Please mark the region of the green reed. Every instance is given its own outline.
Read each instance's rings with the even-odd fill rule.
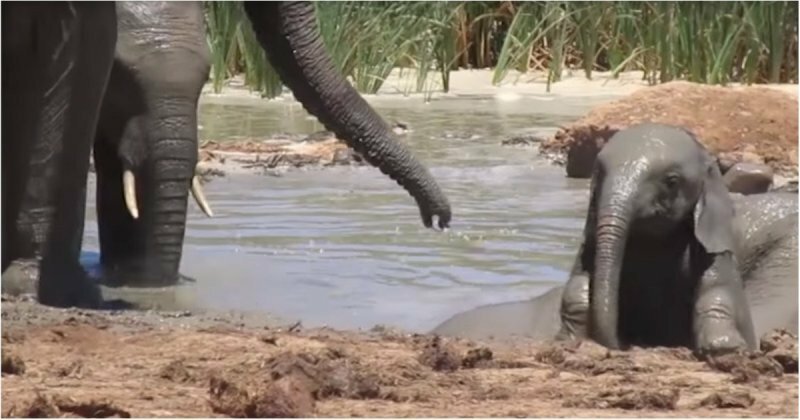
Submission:
[[[424,93],[427,99],[433,91],[449,89],[451,71],[461,68],[493,68],[492,83],[499,84],[512,72],[546,71],[550,83],[558,82],[565,70],[581,70],[588,79],[594,71],[620,72],[639,69],[650,83],[661,83],[676,79],[715,84],[797,82],[798,5],[793,1],[747,2],[591,2],[587,1],[479,2],[450,1],[422,2],[315,2],[321,36],[338,68],[361,93],[377,93],[395,68],[414,69],[402,72],[411,90]],[[268,97],[280,94],[282,85],[257,43],[239,2],[206,2],[208,38],[212,51],[212,77],[214,90],[219,91],[227,78],[243,73],[246,85]]]

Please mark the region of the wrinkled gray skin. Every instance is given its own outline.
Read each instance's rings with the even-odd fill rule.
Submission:
[[[701,232],[703,207],[713,199],[730,206],[731,197],[723,190],[720,197],[709,197],[704,190],[719,191],[711,183],[718,182],[713,164],[709,176],[706,151],[683,130],[648,124],[624,133],[633,137],[619,137],[604,148],[593,184],[584,240],[568,283],[530,301],[485,306],[454,316],[434,329],[435,333],[480,338],[520,335],[539,339],[589,337],[616,349],[629,345],[656,346],[688,346],[704,354],[756,347],[757,337],[773,328],[797,329],[797,194],[771,193],[748,196],[733,195],[736,213],[728,222],[730,241],[724,248],[733,250],[737,258],[709,253],[698,237],[706,241],[714,231]],[[607,277],[618,298],[602,296],[594,300],[589,280],[601,281],[602,270],[614,270],[621,274],[618,282]],[[603,246],[599,237],[609,224],[614,226],[609,262],[619,266],[611,269],[596,257]],[[609,324],[589,322],[596,316],[603,318],[605,310],[620,314],[611,332],[601,330]],[[681,177],[674,188],[664,184],[664,173],[678,173]],[[589,301],[613,303],[617,309],[592,306]],[[660,212],[653,211],[653,200],[662,203]],[[606,153],[625,155],[622,162]],[[607,208],[610,202],[628,211]],[[744,298],[738,285],[739,279],[744,281]],[[624,245],[616,243],[624,238],[629,242]],[[697,260],[705,263],[693,269]],[[636,147],[637,140],[647,147]],[[697,180],[688,180],[693,173]],[[719,230],[720,223],[711,226]]]
[[[178,275],[185,230],[188,193],[197,162],[197,110],[200,93],[210,71],[210,52],[204,35],[205,27],[202,3],[197,2],[116,2],[118,33],[114,61],[101,110],[94,151],[97,180],[97,207],[101,263],[104,269],[104,280],[109,283],[141,286],[173,284]],[[123,197],[123,170],[131,170],[136,180],[138,217],[134,218],[127,209]]]
[[[617,349],[632,345],[647,346],[684,346],[693,348],[700,353],[722,353],[740,349],[755,349],[757,343],[735,256],[736,242],[733,205],[715,160],[691,134],[679,128],[656,124],[642,124],[617,132],[598,155],[594,171],[583,241],[567,284],[562,303],[562,337],[587,336],[608,348]]]
[[[148,39],[147,30],[141,37],[156,46],[161,42],[188,47],[171,55],[126,42],[125,34],[116,57],[117,17],[113,2],[7,2],[2,4],[3,106],[2,116],[3,284],[7,279],[7,269],[17,262],[35,266],[13,272],[36,272],[40,302],[56,306],[95,305],[99,296],[79,265],[90,148],[97,133],[98,175],[103,178],[98,194],[104,262],[128,267],[135,275],[120,278],[135,279],[142,273],[156,277],[138,284],[175,284],[185,223],[187,172],[194,169],[196,155],[187,152],[197,126],[184,106],[192,101],[192,85],[208,76],[201,52],[185,39],[204,39],[205,33],[196,29],[196,14],[120,14],[120,28],[135,27],[139,17],[161,28]],[[424,226],[448,227],[451,217],[450,203],[426,168],[397,139],[386,122],[374,111],[335,68],[319,37],[313,4],[305,2],[245,2],[244,9],[273,67],[307,110],[369,162],[403,186],[417,202]],[[119,200],[119,167],[134,169],[142,212],[139,222],[128,221]],[[197,7],[176,5],[140,6],[146,8]],[[160,66],[159,80],[153,80],[152,66]],[[103,99],[114,67],[108,101]],[[104,126],[97,126],[102,106]]]

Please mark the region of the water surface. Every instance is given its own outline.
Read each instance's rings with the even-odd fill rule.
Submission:
[[[565,280],[579,241],[588,194],[588,181],[566,179],[563,168],[551,166],[531,148],[502,147],[501,140],[517,133],[536,131],[546,136],[607,98],[543,96],[504,101],[484,96],[451,97],[424,104],[420,98],[370,100],[385,119],[407,121],[413,129],[403,139],[431,170],[449,196],[454,212],[452,227],[446,234],[423,228],[413,198],[373,167],[342,167],[288,171],[281,176],[239,175],[215,179],[204,188],[216,216],[208,220],[191,202],[182,272],[198,282],[182,291],[184,306],[269,312],[290,319],[302,319],[305,325],[328,325],[341,328],[368,327],[377,324],[388,324],[423,332],[457,312],[483,304],[530,298]],[[235,98],[204,98],[200,110],[201,138],[222,141],[263,137],[279,132],[307,134],[323,128],[295,102]],[[98,249],[93,184],[89,186],[85,249]]]

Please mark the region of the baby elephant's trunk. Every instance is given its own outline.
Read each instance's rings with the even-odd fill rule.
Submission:
[[[595,269],[591,284],[591,314],[590,329],[593,340],[611,349],[619,349],[620,344],[618,327],[620,278],[631,213],[632,187],[619,185],[622,182],[630,182],[626,176],[607,178],[601,187],[601,194],[597,204],[598,220],[596,228],[596,242]]]

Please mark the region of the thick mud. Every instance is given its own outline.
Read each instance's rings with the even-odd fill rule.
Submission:
[[[573,416],[588,417],[625,416],[728,417],[798,416],[797,338],[779,331],[765,337],[761,352],[729,356],[711,361],[699,361],[686,349],[636,349],[626,352],[609,351],[591,343],[542,343],[521,339],[508,342],[474,342],[408,333],[378,326],[368,331],[346,332],[323,328],[305,329],[299,324],[282,325],[274,321],[230,313],[98,311],[48,308],[28,301],[7,299],[2,303],[3,349],[2,399],[4,416],[162,417],[431,416]]]

